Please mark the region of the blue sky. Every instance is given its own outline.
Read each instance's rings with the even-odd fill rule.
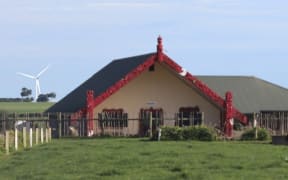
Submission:
[[[287,88],[288,84],[288,27],[288,1],[284,0],[190,0],[177,1],[165,0],[152,1],[148,0],[139,1],[135,0],[118,1],[114,0],[99,1],[95,0],[0,0],[0,61],[2,62],[0,74],[1,86],[0,97],[20,97],[20,88],[25,87],[30,88],[34,91],[34,82],[15,74],[21,72],[32,74],[36,74],[47,65],[51,65],[50,69],[40,78],[41,87],[43,93],[54,91],[57,95],[57,101],[63,97],[104,66],[114,59],[137,55],[155,51],[157,35],[162,35],[165,53],[194,75],[241,75],[256,76]]]

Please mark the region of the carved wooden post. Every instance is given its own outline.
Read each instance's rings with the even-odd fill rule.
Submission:
[[[163,60],[163,50],[162,39],[160,35],[157,40],[158,44],[157,45],[157,60],[160,62],[164,61]]]
[[[224,127],[225,135],[229,138],[233,137],[232,136],[233,128],[233,112],[232,97],[232,93],[228,91],[227,93],[226,91],[225,107],[225,112],[226,110],[225,116],[225,120]]]
[[[93,134],[94,126],[93,128],[94,121],[93,123],[94,113],[94,91],[92,90],[88,90],[86,94],[87,96],[86,102],[87,116],[86,115],[87,119],[87,136],[92,136]]]

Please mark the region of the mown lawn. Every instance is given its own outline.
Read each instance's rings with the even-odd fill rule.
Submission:
[[[14,112],[20,113],[31,112],[42,112],[44,111],[54,104],[55,103],[49,102],[40,103],[28,102],[0,102],[0,111],[9,112],[13,113]]]
[[[55,140],[50,144],[41,145],[32,149],[18,152],[8,156],[1,155],[0,160],[0,179],[126,179],[174,179],[194,179],[198,180],[205,179],[246,179],[257,179],[261,180],[266,179],[288,179],[288,146],[274,146],[268,143],[230,142],[198,142],[194,141],[178,142],[174,141],[158,142],[153,142],[142,139],[132,139],[120,138],[116,139],[108,138],[106,139],[67,139]]]

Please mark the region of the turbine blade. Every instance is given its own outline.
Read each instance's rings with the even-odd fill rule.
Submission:
[[[36,77],[37,78],[39,78],[43,73],[49,69],[50,65],[48,65],[41,71],[40,71]]]
[[[18,72],[17,74],[28,78],[35,79],[36,79],[36,77],[25,73]]]

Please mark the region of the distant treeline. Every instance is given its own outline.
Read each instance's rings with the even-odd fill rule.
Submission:
[[[0,102],[32,102],[33,100],[33,98],[26,97],[28,98],[0,98]]]

